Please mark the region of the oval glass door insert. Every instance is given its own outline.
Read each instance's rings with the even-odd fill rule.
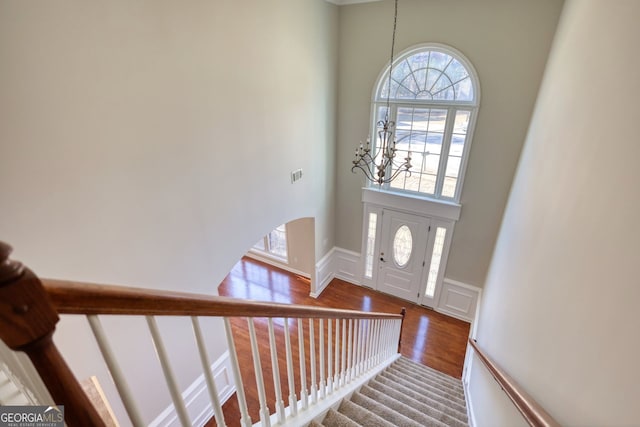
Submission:
[[[394,260],[398,267],[402,267],[406,266],[411,256],[413,240],[411,231],[407,225],[400,226],[395,234],[393,242],[393,252]]]

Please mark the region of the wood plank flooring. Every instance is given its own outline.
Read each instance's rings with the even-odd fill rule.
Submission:
[[[219,295],[245,299],[391,313],[399,313],[404,306],[407,310],[403,329],[401,352],[404,356],[457,378],[461,377],[469,328],[469,324],[404,300],[336,279],[315,299],[309,296],[310,288],[309,280],[261,262],[244,257],[232,270],[219,287]],[[235,343],[244,380],[249,412],[252,422],[259,421],[259,404],[250,345],[247,318],[236,318],[231,321]],[[276,402],[269,344],[267,319],[255,319],[254,323],[259,344],[260,358],[269,409],[272,413]],[[289,390],[286,372],[284,325],[284,319],[274,319],[273,323],[278,353],[278,367],[284,404],[288,405]],[[225,420],[229,426],[239,426],[239,413],[236,394],[224,404]],[[294,366],[299,366],[297,331],[298,321],[289,320],[288,325],[291,336]],[[294,376],[295,397],[300,398],[301,378],[297,372]],[[309,324],[307,320],[302,323],[305,342],[308,351]],[[318,348],[318,320],[314,321],[316,348]],[[307,389],[310,383],[310,369],[306,368]],[[309,367],[309,351],[304,354],[306,362]],[[212,418],[207,427],[216,425]],[[316,361],[317,372],[321,369]]]

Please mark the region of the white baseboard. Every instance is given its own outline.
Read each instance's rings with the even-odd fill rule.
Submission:
[[[190,418],[192,426],[203,427],[214,414],[204,376],[202,373],[182,394],[186,408]],[[218,392],[221,404],[227,401],[236,391],[235,383],[232,374],[231,362],[228,351],[224,351],[226,352],[211,365],[211,369]],[[174,405],[171,404],[149,424],[149,427],[180,427],[180,423]]]
[[[434,309],[439,312],[471,323],[474,321],[476,313],[477,307],[481,292],[481,288],[450,279],[444,278],[437,306]]]
[[[463,388],[465,396],[467,413],[468,419],[468,423],[469,427],[475,427],[477,424],[475,418],[475,413],[473,409],[473,405],[472,401],[471,396],[468,389],[468,382],[463,382]]]
[[[462,379],[463,383],[469,383],[473,364],[473,354],[474,352],[470,345],[467,344],[467,348],[464,362]],[[477,337],[478,323],[480,315],[480,311],[482,299],[482,292],[480,292],[477,303],[474,319],[472,322],[469,334],[469,338],[474,339]]]
[[[335,261],[334,263],[335,246],[319,261],[316,263],[315,270],[315,278],[314,289],[311,289],[310,296],[314,298],[317,298],[327,286],[335,276],[334,269]]]

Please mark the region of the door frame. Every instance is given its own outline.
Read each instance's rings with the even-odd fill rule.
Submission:
[[[431,231],[425,254],[425,263],[431,263],[436,226],[446,228],[446,234],[433,298],[426,298],[425,294],[427,277],[424,272],[429,270],[429,265],[425,265],[421,279],[420,296],[418,304],[434,308],[438,305],[446,270],[455,224],[460,217],[461,205],[457,203],[431,200],[416,196],[399,194],[373,187],[363,188],[363,210],[360,270],[359,275],[361,285],[378,290],[377,283],[379,267],[379,257],[382,233],[382,213],[385,209],[418,216],[425,217],[431,220]],[[369,220],[371,214],[376,217],[375,232],[375,240],[372,248],[368,248]],[[371,274],[367,275],[367,266]],[[368,256],[368,250],[373,256]]]

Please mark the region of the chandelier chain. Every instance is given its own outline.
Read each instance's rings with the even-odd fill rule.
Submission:
[[[388,119],[390,108],[390,100],[391,84],[393,67],[394,55],[395,42],[396,34],[397,23],[398,7],[398,0],[395,0],[394,9],[394,17],[391,46],[390,61],[389,75],[387,88],[386,111],[386,118]]]
[[[397,148],[394,134],[395,122],[389,119],[391,109],[390,108],[391,87],[398,13],[398,0],[394,1],[394,17],[391,48],[389,72],[387,88],[386,109],[384,120],[377,121],[376,125],[378,137],[372,146],[370,135],[366,141],[366,147],[361,141],[359,147],[355,151],[355,157],[352,163],[352,173],[360,169],[368,180],[379,185],[388,184],[396,179],[403,172],[407,177],[411,176],[411,150],[406,151],[406,157],[400,162],[395,161]]]

